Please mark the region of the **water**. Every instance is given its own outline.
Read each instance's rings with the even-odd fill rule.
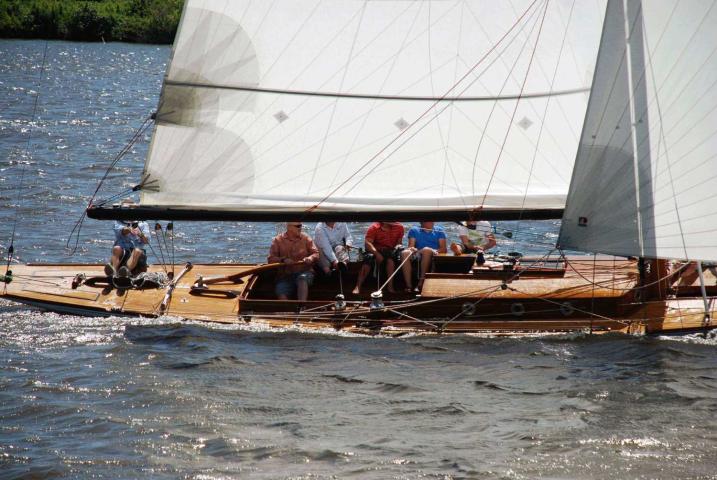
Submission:
[[[641,337],[569,335],[514,339],[467,336],[390,338],[353,336],[334,332],[268,331],[250,325],[224,326],[184,322],[180,319],[94,319],[43,313],[3,302],[0,313],[0,478],[307,478],[717,478],[717,361],[715,336]],[[170,48],[139,45],[25,41],[0,41],[0,191],[3,257],[17,217],[15,248],[21,261],[103,262],[111,244],[110,225],[89,220],[84,223],[75,256],[68,257],[64,244],[109,162],[155,106]],[[262,262],[277,226],[245,223],[211,224],[175,223],[177,261]],[[554,241],[558,226],[551,222],[503,223],[497,228],[517,232],[515,240],[500,238],[501,249],[543,254]],[[106,197],[134,184],[147,149],[147,137],[134,148],[100,194]],[[47,44],[46,70],[40,83],[40,71]],[[34,123],[34,91],[41,92]],[[357,238],[365,225],[353,225]]]

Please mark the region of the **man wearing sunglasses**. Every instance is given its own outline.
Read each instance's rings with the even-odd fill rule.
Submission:
[[[277,272],[275,292],[279,300],[287,300],[295,295],[298,300],[305,301],[308,297],[308,290],[314,279],[313,267],[319,256],[318,251],[311,238],[302,232],[302,224],[296,221],[286,223],[286,232],[278,235],[273,239],[268,257],[268,263],[282,263],[287,264]]]

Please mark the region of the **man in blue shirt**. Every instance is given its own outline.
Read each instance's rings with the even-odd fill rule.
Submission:
[[[420,274],[416,292],[422,289],[426,274],[431,266],[433,256],[438,254],[447,252],[446,243],[446,235],[443,229],[438,226],[434,226],[434,222],[420,222],[420,227],[415,226],[410,229],[408,233],[408,248],[401,253],[402,269],[407,291],[411,291],[412,283],[412,261],[405,260],[411,255],[420,265]]]
[[[137,268],[147,267],[145,247],[149,242],[150,230],[147,222],[126,222],[116,221],[114,225],[115,241],[112,252],[110,263],[106,264],[104,269],[106,276],[112,276],[129,277],[132,272]]]

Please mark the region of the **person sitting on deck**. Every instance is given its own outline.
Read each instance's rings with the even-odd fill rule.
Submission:
[[[104,270],[105,274],[110,277],[118,276],[121,277],[128,277],[139,270],[146,269],[147,265],[147,258],[145,246],[149,244],[150,229],[148,224],[143,221],[136,222],[132,221],[115,221],[114,227],[115,241],[112,252],[110,263],[106,264]]]
[[[333,270],[340,269],[346,272],[349,259],[349,249],[352,245],[353,241],[350,232],[346,223],[342,222],[319,222],[315,228],[314,241],[319,251],[319,266],[324,273],[328,275]]]
[[[311,238],[301,231],[302,224],[296,221],[286,223],[286,232],[276,236],[272,241],[268,258],[268,263],[283,263],[287,264],[278,271],[275,289],[275,293],[280,300],[285,300],[296,294],[299,301],[306,301],[308,297],[308,290],[313,281],[313,266],[319,257],[319,253]]]
[[[416,291],[420,291],[422,289],[426,274],[431,266],[434,255],[447,252],[446,243],[446,235],[442,228],[434,225],[434,222],[420,222],[420,227],[415,226],[410,229],[408,233],[408,248],[401,253],[402,269],[407,292],[412,291],[412,261],[405,261],[410,255],[420,263],[420,273]]]
[[[365,280],[373,268],[379,268],[383,265],[385,265],[387,276],[392,279],[388,281],[387,288],[388,292],[393,293],[395,292],[393,285],[392,276],[398,259],[399,251],[398,247],[402,247],[404,228],[399,222],[375,222],[368,229],[365,236],[365,248],[367,253],[364,258],[364,262],[359,273],[356,286],[352,292],[354,294],[359,294],[362,286]]]
[[[459,237],[462,244],[452,243],[450,247],[454,254],[458,256],[467,253],[473,253],[478,254],[496,246],[497,242],[493,233],[491,224],[487,221],[482,221],[468,220],[465,225],[459,223]]]

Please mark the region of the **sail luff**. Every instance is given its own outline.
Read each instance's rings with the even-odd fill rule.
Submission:
[[[170,69],[177,45],[177,40],[180,36],[183,25],[186,18],[186,13],[189,2],[184,2],[182,9],[175,36],[167,63],[167,68],[164,74],[158,102],[157,110],[154,112],[155,124],[152,130],[152,133],[148,149],[147,160],[151,156],[153,151],[156,146],[155,142],[157,126],[156,119],[162,103],[168,79]],[[143,182],[147,181],[148,177],[147,166],[148,162],[145,162],[141,177]],[[140,202],[145,195],[145,190],[140,190]]]
[[[638,31],[631,23],[639,28],[641,21],[639,16],[631,22],[629,14],[629,5],[627,0],[623,0],[623,13],[625,33],[625,51],[627,72],[627,82],[630,87],[628,90],[628,110],[630,117],[630,123],[631,133],[630,140],[632,144],[632,153],[634,188],[636,209],[635,207],[638,249],[640,253],[639,257],[644,257],[644,244],[641,209],[642,205],[640,192],[644,191],[640,187],[640,159],[637,144],[637,128],[635,89],[635,71],[641,71],[636,68],[634,56],[638,54],[639,50],[631,45],[631,38],[638,35]]]

